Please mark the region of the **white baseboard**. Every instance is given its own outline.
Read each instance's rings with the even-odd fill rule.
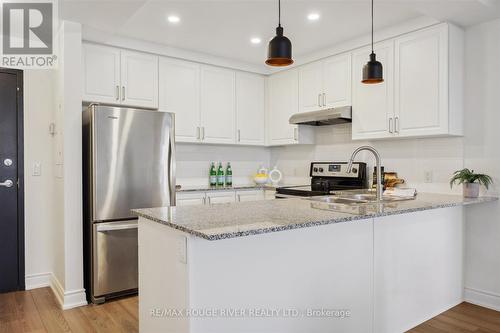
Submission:
[[[29,290],[46,287],[50,287],[53,291],[59,304],[63,310],[65,310],[81,306],[87,305],[86,295],[84,289],[65,291],[61,284],[53,273],[49,272],[41,273],[26,275],[25,280],[25,289]]]
[[[498,311],[500,311],[500,294],[498,294],[481,290],[470,288],[465,288],[464,293],[464,298],[467,302],[488,308]]]
[[[25,288],[26,290],[30,290],[50,286],[52,276],[52,272],[48,272],[44,273],[40,273],[27,275],[25,277]]]
[[[51,274],[51,283],[50,285],[55,295],[58,302],[63,310],[65,310],[81,306],[84,306],[88,304],[86,297],[85,290],[83,289],[73,290],[69,291],[65,291],[58,280],[55,275]]]

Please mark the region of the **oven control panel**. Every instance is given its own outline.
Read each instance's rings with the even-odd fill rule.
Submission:
[[[359,177],[359,173],[362,168],[360,167],[360,163],[353,163],[353,167],[350,174],[347,172],[347,168],[348,164],[346,162],[336,163],[331,163],[315,162],[311,164],[311,173],[310,171],[312,177],[336,177],[357,178]]]

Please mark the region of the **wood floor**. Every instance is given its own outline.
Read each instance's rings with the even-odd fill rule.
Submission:
[[[0,294],[0,333],[34,332],[39,333],[45,332],[49,333],[66,332],[138,332],[138,297],[133,297],[116,300],[97,306],[91,305],[64,311],[60,310],[51,288],[42,288],[29,291]],[[409,333],[500,333],[500,312],[487,309],[467,303],[463,303],[409,331]]]

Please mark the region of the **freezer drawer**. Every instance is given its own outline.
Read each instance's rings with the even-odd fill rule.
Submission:
[[[93,261],[93,298],[98,298],[110,294],[138,289],[138,243],[137,234],[138,220],[127,221],[103,223],[95,223],[93,226],[93,248],[94,252]]]

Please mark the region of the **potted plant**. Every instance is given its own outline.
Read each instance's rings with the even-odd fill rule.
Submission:
[[[479,195],[479,191],[480,185],[484,185],[488,189],[491,184],[493,183],[493,179],[489,175],[483,174],[477,174],[473,172],[475,171],[465,168],[464,169],[456,171],[450,181],[450,185],[452,188],[454,184],[463,184],[463,196],[467,198],[477,198]]]

